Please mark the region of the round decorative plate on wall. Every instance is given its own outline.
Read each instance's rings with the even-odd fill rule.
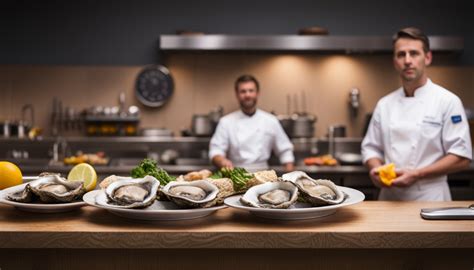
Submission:
[[[159,65],[152,65],[144,68],[138,75],[136,80],[135,89],[135,94],[138,100],[143,104],[150,107],[159,107],[165,104],[173,94],[174,83],[169,71],[166,67]]]

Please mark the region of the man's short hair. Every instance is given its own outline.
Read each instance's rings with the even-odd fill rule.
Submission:
[[[240,83],[249,82],[254,82],[256,86],[258,92],[259,90],[259,83],[255,77],[251,75],[246,74],[244,75],[239,76],[235,82],[235,88],[236,92],[238,90],[238,86]]]
[[[409,27],[401,29],[393,36],[393,44],[395,44],[398,39],[403,38],[408,38],[421,41],[423,45],[423,49],[425,53],[426,53],[430,51],[430,46],[429,39],[420,29],[413,27]]]

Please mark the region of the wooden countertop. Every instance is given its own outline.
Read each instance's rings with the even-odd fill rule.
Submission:
[[[137,221],[118,217],[105,210],[87,206],[72,212],[52,214],[44,214],[24,212],[7,205],[0,205],[0,248],[244,248],[422,248],[474,248],[474,220],[439,220],[435,221],[423,220],[419,214],[421,208],[471,205],[473,201],[437,202],[387,202],[367,201],[359,204],[340,209],[333,215],[319,219],[296,221],[280,221],[258,218],[244,211],[228,208],[220,210],[208,217],[185,221]]]

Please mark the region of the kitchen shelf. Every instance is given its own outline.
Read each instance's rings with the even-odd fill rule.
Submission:
[[[391,37],[381,36],[312,36],[290,35],[189,35],[185,36],[181,35],[161,35],[159,48],[163,51],[177,51],[181,50],[190,51],[239,51],[243,50],[258,51],[309,51],[359,53],[376,53],[374,52],[388,53],[392,52],[392,41]],[[464,40],[462,37],[450,36],[430,36],[431,50],[437,52],[461,52],[464,47]]]

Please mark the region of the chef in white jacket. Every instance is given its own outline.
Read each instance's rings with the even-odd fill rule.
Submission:
[[[370,178],[375,185],[381,188],[379,200],[416,200],[445,201],[452,200],[447,182],[447,174],[467,168],[472,158],[472,147],[469,134],[469,128],[461,100],[454,94],[442,87],[432,82],[427,76],[425,68],[431,64],[432,56],[429,47],[429,39],[418,29],[411,27],[400,30],[394,37],[394,53],[393,60],[395,68],[401,76],[402,87],[384,97],[377,103],[366,135],[362,143],[362,153],[365,165],[370,169]],[[397,170],[397,176],[389,187],[382,184],[378,175],[378,168],[385,163],[394,163]]]
[[[215,166],[219,168],[225,167],[229,168],[238,167],[242,167],[252,171],[268,168],[268,159],[269,159],[273,150],[287,171],[292,171],[294,167],[293,145],[285,133],[277,118],[273,115],[257,108],[257,102],[259,95],[259,83],[252,75],[242,75],[235,81],[235,91],[236,97],[240,105],[240,109],[221,118],[214,134],[210,142],[209,156]]]

